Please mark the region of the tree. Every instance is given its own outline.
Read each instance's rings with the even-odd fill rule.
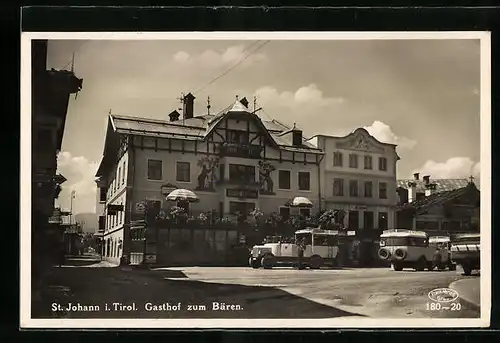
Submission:
[[[321,228],[324,229],[334,229],[339,230],[344,229],[344,220],[346,212],[343,210],[325,210],[320,216],[318,221]]]

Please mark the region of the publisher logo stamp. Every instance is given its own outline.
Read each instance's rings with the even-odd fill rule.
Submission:
[[[458,292],[452,289],[448,288],[439,288],[431,291],[428,294],[429,299],[434,302],[443,303],[447,303],[452,302],[458,299],[460,297],[459,296]]]

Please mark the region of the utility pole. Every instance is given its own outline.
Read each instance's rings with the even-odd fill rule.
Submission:
[[[210,100],[210,96],[208,96],[207,99],[207,114],[210,115],[210,107],[211,109]]]
[[[73,52],[71,64],[71,72],[74,73],[74,68],[75,56],[75,52]]]
[[[70,225],[72,225],[73,221],[73,199],[75,199],[76,195],[76,191],[74,190],[71,191],[70,202]]]

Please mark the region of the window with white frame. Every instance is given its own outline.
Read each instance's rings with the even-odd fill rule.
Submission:
[[[373,169],[372,168],[372,156],[366,155],[364,157],[364,169],[369,170]]]
[[[176,181],[181,182],[190,182],[190,163],[188,162],[177,162],[176,167]]]
[[[292,189],[291,188],[291,172],[288,170],[279,170],[278,173],[278,185],[279,189],[286,190]]]
[[[148,163],[147,178],[150,180],[162,180],[162,162],[163,161],[159,160],[148,159]]]
[[[387,171],[387,159],[384,157],[379,157],[379,170],[382,171]]]
[[[358,155],[356,154],[349,154],[349,167],[352,168],[358,168]]]
[[[387,183],[385,182],[380,182],[379,185],[379,198],[382,199],[387,199]]]
[[[349,183],[349,196],[352,197],[357,197],[359,196],[358,185],[358,181],[356,180],[350,180]]]
[[[338,167],[342,167],[343,165],[343,156],[342,152],[334,152],[333,155],[333,165]]]
[[[373,182],[371,181],[365,181],[364,184],[364,197],[368,198],[372,198],[373,196]]]
[[[333,195],[336,196],[344,196],[344,180],[340,178],[335,178],[333,181]]]
[[[304,191],[309,191],[310,189],[310,172],[298,172],[298,189]]]

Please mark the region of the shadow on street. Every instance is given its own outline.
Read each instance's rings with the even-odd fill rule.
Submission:
[[[326,318],[358,315],[314,302],[273,287],[251,286],[211,283],[189,280],[180,270],[138,270],[118,268],[54,268],[47,278],[39,299],[32,302],[32,318],[39,318]],[[71,302],[74,311],[68,311],[68,306]],[[126,305],[129,305],[132,310],[127,310]],[[168,280],[173,277],[177,280]]]

